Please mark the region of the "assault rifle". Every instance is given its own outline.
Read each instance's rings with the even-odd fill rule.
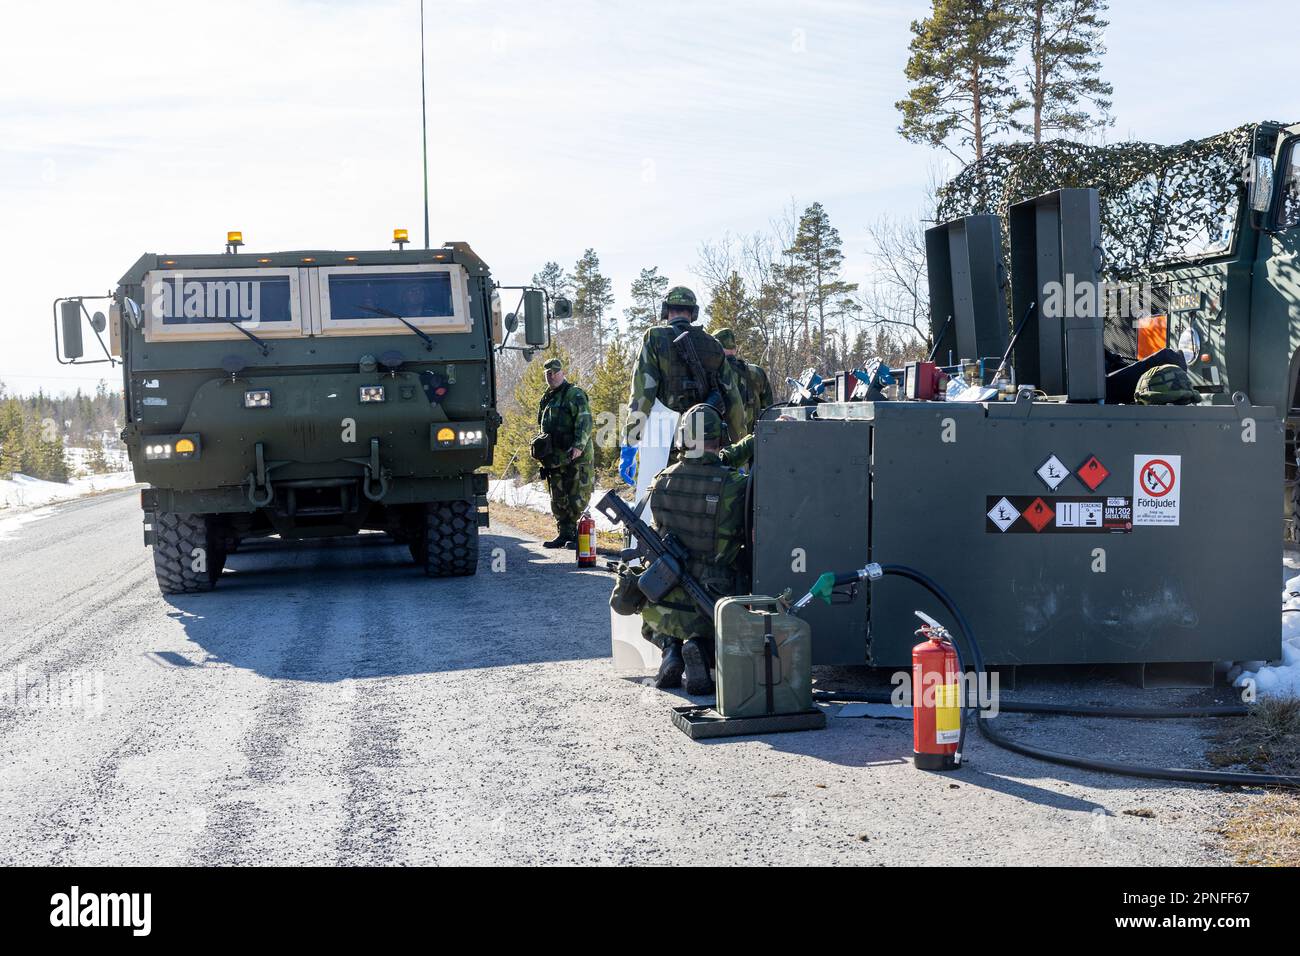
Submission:
[[[725,418],[726,412],[726,402],[715,380],[711,378],[705,370],[694,343],[690,335],[692,328],[688,327],[672,341],[681,358],[690,370],[697,395],[703,403],[711,405]]]
[[[596,507],[611,523],[625,527],[632,535],[636,543],[633,553],[644,560],[648,567],[638,576],[638,586],[651,603],[660,603],[673,588],[679,586],[688,594],[700,612],[712,622],[716,600],[686,569],[690,553],[672,533],[660,537],[657,531],[643,521],[637,512],[611,490],[601,498]]]

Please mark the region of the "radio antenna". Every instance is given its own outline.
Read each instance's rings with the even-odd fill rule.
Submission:
[[[424,247],[427,251],[430,247],[428,183],[427,132],[425,62],[424,15],[424,0],[420,0],[421,79],[421,120],[423,171],[424,238]]]

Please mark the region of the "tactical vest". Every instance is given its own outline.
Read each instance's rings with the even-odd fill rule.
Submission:
[[[718,464],[684,460],[672,466],[657,477],[649,499],[656,527],[663,533],[671,533],[681,541],[691,554],[687,569],[701,584],[719,594],[731,594],[737,573],[731,568],[718,563],[717,554],[731,544],[743,542],[744,528],[722,530],[719,526],[724,516],[721,504],[722,490],[729,471]]]
[[[689,334],[706,375],[706,382],[698,382],[673,340],[681,334],[682,326],[663,326],[662,366],[665,379],[656,395],[662,403],[675,412],[683,413],[696,404],[703,402],[714,389],[723,394],[719,382],[719,373],[727,356],[721,346],[709,333],[695,327],[689,327]]]
[[[552,438],[553,447],[558,451],[564,451],[573,446],[576,424],[571,406],[564,400],[572,384],[566,380],[559,388],[547,393],[540,404],[537,418],[538,426],[542,427],[545,418],[545,428],[542,430]],[[550,408],[550,415],[545,414]]]

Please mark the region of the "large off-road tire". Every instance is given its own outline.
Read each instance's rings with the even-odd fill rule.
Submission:
[[[423,557],[426,576],[435,577],[469,576],[476,574],[478,561],[478,526],[474,504],[469,501],[436,502],[428,506],[426,521],[426,533],[421,548],[412,547],[413,555]]]
[[[209,522],[204,515],[179,513],[160,513],[156,518],[153,552],[156,579],[163,594],[194,593],[213,589],[226,559],[219,535],[209,533]]]

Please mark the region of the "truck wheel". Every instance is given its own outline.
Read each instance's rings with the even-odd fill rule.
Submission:
[[[225,554],[217,535],[210,535],[206,518],[202,514],[162,513],[157,515],[153,554],[156,579],[163,594],[193,593],[212,590],[225,562]]]
[[[478,559],[478,524],[473,504],[468,501],[437,502],[428,506],[426,524],[427,530],[421,551],[423,556],[426,575],[433,577],[469,576],[476,574]]]

